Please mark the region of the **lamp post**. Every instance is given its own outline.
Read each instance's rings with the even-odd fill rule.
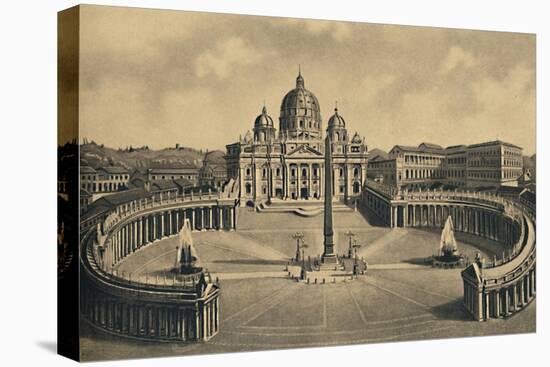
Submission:
[[[302,251],[302,267],[305,268],[305,248],[308,248],[308,245],[304,242],[303,242],[301,247]]]
[[[355,241],[354,242],[353,246],[354,254],[354,263],[353,272],[357,277],[358,272],[357,255],[357,249],[361,247],[362,246]]]
[[[352,241],[356,235],[355,233],[354,233],[350,230],[348,230],[345,234],[349,239],[349,246],[348,253],[348,257],[351,258],[353,254],[352,243]]]
[[[303,240],[304,234],[301,232],[297,232],[291,236],[293,237],[292,238],[297,240],[296,245],[297,243],[296,250],[295,260],[297,263],[300,259],[300,241]]]

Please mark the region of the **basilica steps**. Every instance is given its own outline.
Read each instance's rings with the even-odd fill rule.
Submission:
[[[260,213],[291,213],[303,217],[310,217],[317,216],[323,213],[324,209],[324,204],[322,200],[290,200],[286,201],[280,200],[274,200],[270,203],[262,202],[256,205],[256,211]],[[354,208],[350,207],[341,201],[333,201],[333,212],[354,212]]]

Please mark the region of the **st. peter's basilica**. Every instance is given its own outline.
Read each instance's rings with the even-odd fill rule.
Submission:
[[[279,200],[321,200],[324,192],[324,152],[323,125],[319,102],[316,96],[305,88],[304,79],[300,72],[296,80],[296,87],[286,94],[281,102],[278,133],[273,121],[264,105],[261,113],[255,120],[252,132],[248,131],[238,142],[228,145],[226,157],[229,177],[239,183],[240,191],[241,205]],[[356,133],[351,137],[348,132],[344,118],[335,107],[334,113],[329,119],[326,131],[332,143],[333,161],[333,199],[348,202],[359,196],[366,177],[368,150],[364,139]]]

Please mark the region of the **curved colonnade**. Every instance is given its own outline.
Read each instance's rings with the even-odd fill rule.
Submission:
[[[377,183],[369,183],[363,192],[362,204],[390,227],[431,227],[442,228],[448,216],[452,218],[455,231],[467,233],[496,241],[502,244],[502,253],[487,261],[474,262],[462,271],[464,290],[463,304],[466,311],[476,320],[482,321],[492,318],[507,317],[521,310],[536,297],[536,213],[533,207],[511,201],[495,195],[477,192],[431,190],[433,191],[404,191],[400,192],[384,189]]]
[[[115,268],[120,261],[141,248],[178,233],[187,218],[193,230],[232,230],[236,228],[236,212],[237,200],[223,197],[219,194],[200,195],[176,195],[145,198],[120,205],[108,215],[104,221],[88,231],[81,240],[81,315],[94,326],[109,332],[132,338],[165,341],[193,342],[207,340],[216,335],[219,329],[219,284],[211,279],[210,275],[201,269],[195,273],[187,275],[175,274],[162,279],[134,277],[130,274],[118,274]]]

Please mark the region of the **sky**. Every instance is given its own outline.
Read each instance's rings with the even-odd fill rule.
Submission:
[[[535,153],[535,35],[526,34],[265,17],[129,8],[84,6],[81,10],[80,61],[80,136],[111,147],[148,146],[155,149],[176,145],[205,149],[223,149],[250,130],[264,103],[278,128],[279,109],[283,96],[294,87],[299,65],[307,88],[319,98],[324,129],[336,103],[350,133],[356,132],[365,137],[369,148],[391,149],[395,144],[414,145],[427,141],[445,146],[476,143],[498,139],[520,145],[528,155]]]

